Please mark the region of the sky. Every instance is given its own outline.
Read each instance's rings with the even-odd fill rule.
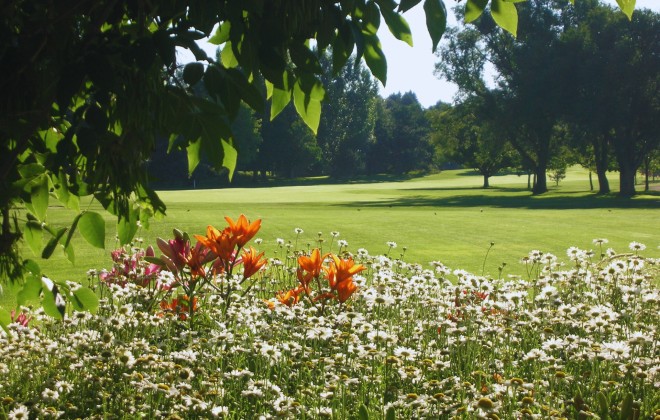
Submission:
[[[424,11],[421,4],[403,14],[410,26],[413,38],[413,48],[395,38],[390,33],[385,23],[382,21],[378,33],[388,64],[387,85],[383,86],[379,83],[380,93],[384,98],[393,93],[411,91],[415,92],[421,104],[425,107],[432,106],[439,101],[452,102],[457,89],[456,85],[437,78],[433,73],[435,64],[440,59],[431,52],[431,40],[426,28]],[[636,9],[647,8],[660,13],[660,0],[637,0]],[[177,48],[178,62],[185,63],[195,60],[193,56],[187,49]],[[207,53],[211,57],[215,56],[216,46],[206,42],[202,39],[197,42]],[[448,18],[448,26],[457,26],[457,21],[451,11]],[[449,8],[457,4],[456,0],[445,0],[445,4]],[[616,6],[616,0],[601,0],[605,3]]]

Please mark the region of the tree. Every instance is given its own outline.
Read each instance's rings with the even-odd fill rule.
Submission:
[[[136,231],[138,219],[146,227],[150,216],[163,217],[166,207],[149,186],[144,163],[154,150],[156,133],[171,138],[171,150],[186,150],[190,174],[204,155],[218,171],[225,166],[231,175],[236,167],[237,149],[231,125],[238,115],[241,100],[260,113],[264,111],[263,98],[257,86],[261,74],[268,82],[274,104],[272,118],[292,100],[306,124],[316,132],[325,91],[315,74],[320,74],[318,60],[308,47],[307,40],[315,38],[320,52],[333,45],[333,73],[341,70],[357,45],[357,61],[363,58],[375,77],[385,83],[387,66],[376,32],[382,16],[394,36],[412,45],[411,31],[401,14],[418,2],[403,2],[395,12],[395,1],[337,2],[322,0],[296,0],[284,2],[248,2],[240,0],[182,1],[85,0],[74,2],[54,2],[50,0],[19,0],[3,5],[0,68],[3,78],[0,88],[0,208],[2,212],[2,233],[0,237],[0,278],[20,279],[24,266],[17,243],[24,232],[34,238],[43,230],[51,188],[64,205],[78,210],[79,197],[92,196],[117,217],[120,242],[128,244]],[[446,26],[446,11],[442,0],[424,0],[426,19],[434,51]],[[73,254],[70,239],[79,219],[74,219],[66,236],[56,229],[41,257],[48,258],[60,242],[70,259]],[[185,65],[182,84],[176,79],[175,46],[190,48],[199,62]],[[220,24],[211,42],[224,46],[220,62],[207,56],[195,41],[211,34],[215,25]],[[32,218],[29,230],[18,225],[15,205],[26,205]],[[192,87],[202,79],[211,100],[191,96]],[[505,8],[506,22],[516,17],[515,9]],[[295,68],[287,68],[286,56],[290,56]],[[101,242],[90,239],[95,245],[104,246]]]
[[[399,93],[390,95],[381,105],[377,112],[377,118],[375,130],[375,141],[372,146],[371,157],[371,173],[382,172],[396,174],[404,174],[414,170],[426,170],[432,165],[433,157],[433,148],[428,140],[429,134],[429,123],[425,116],[424,111],[416,96],[412,91],[404,94]]]
[[[426,117],[431,121],[432,135],[431,140],[435,145],[438,152],[452,161],[473,169],[480,173],[484,178],[483,188],[489,188],[489,178],[512,164],[512,151],[506,140],[495,131],[487,119],[479,117],[483,103],[479,98],[471,98],[453,108],[447,105],[427,111]]]
[[[317,142],[322,151],[322,164],[325,172],[334,176],[345,177],[366,172],[366,155],[373,140],[374,127],[376,118],[375,106],[378,96],[378,88],[377,83],[363,65],[357,66],[346,66],[336,75],[332,75],[332,57],[329,52],[321,56],[320,62],[324,73],[321,79],[326,87],[330,101],[322,104],[323,110],[317,136]]]
[[[622,18],[610,8],[593,1],[584,1],[576,10],[578,25],[566,34],[565,43],[569,46],[572,60],[576,65],[574,84],[570,90],[572,99],[571,118],[594,135],[591,140],[600,176],[607,168],[606,158],[608,153],[607,149],[611,148],[617,162],[620,180],[620,195],[635,195],[635,175],[649,153],[657,148],[660,143],[660,137],[656,135],[660,127],[660,78],[660,15],[647,10],[635,14],[631,22]]]

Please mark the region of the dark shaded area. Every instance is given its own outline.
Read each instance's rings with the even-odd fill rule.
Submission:
[[[660,191],[654,191],[648,194],[649,199],[633,199],[619,196],[615,194],[600,195],[594,194],[582,197],[575,197],[571,194],[582,194],[582,192],[564,193],[560,196],[547,195],[543,196],[535,196],[531,194],[522,196],[474,194],[470,195],[460,195],[443,198],[428,197],[419,195],[404,197],[388,201],[372,202],[362,202],[358,201],[346,204],[340,204],[339,206],[366,208],[389,207],[429,207],[444,208],[459,207],[544,209],[564,210],[589,209],[628,209],[632,208],[647,209],[660,209]],[[520,189],[516,190],[511,188],[503,189],[498,189],[494,191],[508,192],[517,191],[523,192],[528,190]]]

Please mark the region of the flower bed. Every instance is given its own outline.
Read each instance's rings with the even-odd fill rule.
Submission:
[[[239,252],[254,240],[259,224],[232,220],[223,232],[212,228],[192,247],[188,235],[175,231],[175,239],[157,241],[164,257],[157,258],[153,249],[127,248],[113,253],[114,267],[108,272],[90,272],[90,281],[102,303],[95,314],[67,309],[63,322],[47,316],[44,311],[25,308],[0,341],[0,418],[195,418],[270,419],[278,418],[391,419],[485,418],[498,419],[552,418],[651,419],[660,414],[660,362],[657,331],[660,297],[656,288],[656,261],[638,255],[644,245],[631,243],[632,253],[618,255],[610,250],[600,256],[571,247],[565,266],[552,255],[534,251],[521,260],[526,269],[523,278],[496,279],[478,276],[433,261],[428,268],[383,256],[371,256],[363,249],[351,255],[344,242],[334,255],[281,243],[280,259],[263,260],[254,248]]]

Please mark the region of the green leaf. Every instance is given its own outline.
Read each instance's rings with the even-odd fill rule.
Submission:
[[[310,127],[315,134],[317,134],[321,113],[321,105],[320,100],[313,98],[311,94],[303,92],[302,79],[300,76],[294,85],[293,92],[294,104],[298,113],[306,124]]]
[[[228,41],[229,39],[230,28],[231,24],[230,21],[224,21],[217,29],[215,35],[208,40],[208,42],[214,45],[220,45]]]
[[[373,0],[369,0],[366,5],[362,19],[362,29],[372,34],[376,34],[380,25],[380,12],[378,7]]]
[[[65,301],[61,294],[60,294],[58,286],[49,279],[45,277],[41,278],[43,295],[42,306],[46,315],[53,317],[53,318],[62,320],[65,312]]]
[[[159,265],[157,266],[165,267],[166,265],[160,258],[152,257],[144,257],[144,260],[152,264]]]
[[[69,245],[63,245],[62,244],[64,253],[68,261],[69,261],[73,264],[75,264],[75,255],[74,248],[72,243],[67,244]]]
[[[36,178],[36,180],[31,189],[31,205],[35,212],[35,215],[39,220],[44,221],[48,207],[49,199],[49,179],[48,175],[44,174]]]
[[[293,77],[291,73],[286,70],[283,75],[283,79],[284,89],[280,89],[273,86],[272,93],[271,113],[270,117],[272,121],[288,104],[291,100],[292,95],[293,85],[292,81]]]
[[[515,4],[506,2],[503,0],[491,0],[491,14],[496,23],[502,28],[513,34],[514,37],[517,36],[518,16]]]
[[[142,227],[148,231],[150,231],[150,219],[153,215],[153,212],[148,209],[141,209],[140,211],[140,215],[139,219],[142,226]]]
[[[386,410],[385,420],[396,420],[396,413],[394,407],[389,407],[387,411]]]
[[[446,29],[447,15],[445,4],[442,0],[425,0],[424,5],[424,12],[425,10],[427,28],[432,40],[432,52],[436,51],[439,42]]]
[[[320,74],[324,74],[316,55],[303,43],[299,42],[295,42],[289,45],[289,51],[291,59],[296,66],[306,72]]]
[[[633,402],[634,397],[632,392],[629,392],[624,398],[624,399],[621,404],[620,419],[623,420],[628,420],[632,414]]]
[[[41,279],[36,275],[27,276],[22,288],[17,295],[17,304],[20,306],[26,306],[30,302],[38,300],[42,287]]]
[[[186,149],[187,153],[188,165],[189,177],[191,177],[194,171],[199,163],[201,159],[201,140],[198,136],[198,138],[190,141]]]
[[[57,181],[58,181],[58,188],[56,188],[55,192],[59,200],[65,207],[69,207],[69,203],[71,194],[69,193],[67,176],[64,170],[60,170]]]
[[[332,55],[333,62],[332,66],[333,72],[332,71],[333,76],[337,75],[346,63],[351,55],[354,48],[354,42],[351,29],[348,25],[343,25],[338,28],[337,34],[333,40],[332,45]]]
[[[407,11],[422,1],[420,0],[401,0],[400,4],[399,5],[399,12],[403,13]]]
[[[221,61],[224,66],[228,68],[232,68],[238,66],[238,60],[233,52],[232,45],[231,41],[227,41],[224,47],[221,52]]]
[[[41,250],[42,245],[43,233],[42,224],[36,221],[28,220],[25,227],[24,233],[25,239],[31,249],[35,255],[38,255]]]
[[[122,215],[117,225],[117,230],[120,247],[130,243],[138,229],[137,222],[139,218],[139,207],[134,209],[130,210],[128,219]]]
[[[617,0],[617,4],[618,4],[622,12],[628,16],[629,20],[632,20],[632,15],[634,11],[636,4],[636,0]]]
[[[81,287],[76,289],[72,292],[74,299],[70,300],[75,303],[74,308],[78,311],[87,311],[95,313],[99,305],[99,300],[95,293],[90,289],[86,287]]]
[[[46,259],[50,258],[60,240],[64,235],[67,232],[68,228],[62,228],[57,231],[55,236],[50,240],[44,248],[42,252],[42,259]]]
[[[358,414],[359,420],[369,420],[369,415],[367,407],[363,404],[359,407]]]
[[[204,75],[204,64],[197,62],[188,63],[184,68],[183,73],[183,78],[184,82],[188,84],[189,86],[193,86],[201,80]]]
[[[108,56],[97,52],[88,52],[84,57],[84,62],[85,70],[89,78],[95,86],[104,91],[113,91],[115,82],[113,69]]]
[[[39,276],[40,274],[40,268],[36,261],[30,259],[26,259],[24,262],[24,269],[31,274]]]
[[[45,173],[45,167],[38,163],[29,163],[31,164],[18,165],[17,169],[22,178],[26,179],[28,178],[32,178]]]
[[[81,216],[80,214],[75,217],[73,221],[70,229],[66,238],[66,240],[63,244],[63,245],[66,249],[69,245],[71,241],[73,234],[74,233],[77,226],[82,215]]]
[[[609,403],[607,399],[607,398],[603,392],[598,392],[596,395],[600,410],[601,414],[607,415],[607,414],[609,410]]]
[[[254,110],[260,113],[264,113],[264,100],[262,94],[255,86],[251,84],[240,70],[233,68],[229,68],[225,71],[227,75],[240,94],[242,100]]]
[[[483,12],[488,4],[488,0],[468,0],[465,7],[465,23],[469,23],[477,19]]]
[[[203,81],[206,89],[212,99],[220,98],[222,88],[225,84],[224,77],[219,69],[214,65],[209,65],[204,75]]]
[[[383,86],[386,86],[387,70],[387,64],[385,56],[381,48],[381,43],[376,35],[363,32],[365,41],[364,58],[373,75],[382,82]]]
[[[8,328],[7,328],[10,323],[11,325],[11,314],[5,310],[1,308],[0,309],[0,328],[1,328],[6,332],[8,336],[12,336]]]
[[[88,243],[94,247],[104,249],[105,247],[105,221],[101,215],[95,212],[89,212],[89,211],[82,214],[78,222],[78,227],[82,237]]]
[[[413,41],[411,31],[409,26],[407,22],[400,14],[395,12],[395,11],[384,8],[381,8],[381,11],[387,25],[391,33],[398,39],[405,42],[412,47],[413,45]]]

